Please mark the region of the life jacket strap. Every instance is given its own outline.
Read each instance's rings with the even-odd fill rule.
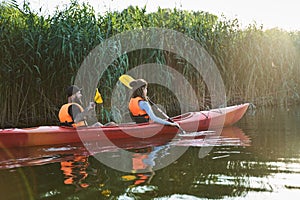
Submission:
[[[73,127],[73,125],[75,122],[74,121],[70,122],[64,121],[66,122],[60,122],[60,125],[63,126]]]
[[[134,114],[133,116],[131,112],[130,111],[130,116],[133,121],[137,123],[144,123],[149,122],[149,117],[145,117],[148,116],[147,114],[134,116]]]

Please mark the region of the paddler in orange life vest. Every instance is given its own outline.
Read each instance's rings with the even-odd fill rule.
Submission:
[[[90,102],[88,106],[84,109],[83,110],[81,98],[82,98],[81,90],[78,86],[74,85],[73,85],[69,87],[68,86],[67,93],[68,99],[68,103],[63,105],[61,108],[59,112],[59,119],[61,124],[67,126],[80,127],[84,126],[88,126],[87,122],[86,121],[86,117],[89,113],[91,111],[95,108],[95,102]],[[103,126],[101,123],[97,122],[96,123],[91,126]]]
[[[155,115],[148,101],[147,92],[147,87],[148,83],[143,79],[138,79],[131,82],[130,85],[133,89],[133,93],[130,100],[129,105],[130,116],[134,122],[139,123],[149,122],[150,119],[155,122],[160,124],[174,126],[178,126],[177,122],[173,123],[168,121],[160,118]]]

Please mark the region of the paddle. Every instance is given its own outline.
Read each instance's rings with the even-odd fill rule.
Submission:
[[[96,89],[96,93],[94,97],[94,102],[98,104],[104,103],[103,102],[103,100],[101,95],[97,87]]]
[[[119,77],[120,82],[130,89],[132,89],[131,85],[130,87],[130,82],[134,81],[135,79],[128,75],[124,74]],[[175,122],[165,113],[153,102],[148,98],[148,101],[163,115],[166,119],[167,117],[167,120],[173,123]],[[178,124],[177,128],[179,128],[181,132],[185,134],[187,132]]]
[[[85,108],[84,111],[78,114],[77,115],[75,119],[74,120],[76,123],[82,119],[87,115],[90,109],[89,105],[88,107]],[[103,102],[102,96],[101,95],[97,87],[96,89],[94,99],[94,103],[97,104],[102,104]],[[95,106],[94,104],[93,107]]]

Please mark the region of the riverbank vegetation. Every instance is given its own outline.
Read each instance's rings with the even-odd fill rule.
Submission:
[[[258,106],[290,105],[299,102],[300,82],[300,32],[292,32],[279,29],[264,30],[261,26],[251,24],[246,28],[241,29],[238,20],[221,19],[211,14],[204,12],[195,12],[176,9],[160,9],[152,13],[147,13],[146,8],[130,7],[120,12],[108,12],[103,15],[98,14],[87,4],[79,4],[75,0],[63,10],[58,10],[51,16],[44,16],[31,10],[29,4],[25,3],[22,9],[12,3],[0,3],[0,10],[0,114],[0,127],[24,127],[28,126],[58,124],[57,114],[60,107],[66,101],[65,88],[73,83],[78,69],[89,52],[106,39],[125,31],[152,27],[165,28],[180,32],[200,43],[214,60],[221,74],[226,90],[227,104],[250,102]],[[154,62],[171,66],[185,76],[195,88],[200,108],[204,109],[210,106],[210,101],[203,80],[194,76],[193,70],[189,64],[171,53],[153,49],[130,52],[121,56],[111,64],[108,70],[98,84],[101,93],[104,99],[103,109],[99,110],[99,120],[103,122],[111,120],[111,91],[117,82],[120,75],[139,65]],[[166,106],[168,113],[176,113],[178,109],[176,99],[171,94],[166,96],[166,88],[153,85],[149,95],[154,94],[154,101]]]

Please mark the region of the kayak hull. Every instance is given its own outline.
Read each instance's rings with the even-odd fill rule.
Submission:
[[[0,169],[7,169],[19,167],[42,165],[47,164],[61,162],[67,162],[75,160],[79,157],[83,157],[84,158],[102,153],[113,152],[118,152],[118,149],[114,146],[98,146],[93,148],[94,142],[90,142],[87,144],[78,143],[66,144],[26,147],[18,148],[0,149]],[[132,152],[145,154],[145,151],[148,155],[155,147],[161,147],[167,144],[171,144],[172,147],[205,147],[218,145],[235,146],[250,146],[251,140],[240,128],[233,126],[223,128],[221,132],[208,131],[202,132],[197,132],[198,137],[188,134],[178,134],[175,139],[169,142],[168,134],[159,136],[161,138],[153,138],[150,140],[138,142],[128,140],[118,143],[118,147],[126,150]],[[136,156],[136,154],[132,154],[132,156]]]
[[[143,142],[152,141],[157,138],[163,137],[171,139],[178,133],[180,133],[179,129],[175,127],[167,126],[155,123],[144,123],[140,124],[130,123],[126,123],[112,126],[96,127],[83,127],[79,128],[56,126],[43,126],[19,129],[20,128],[4,129],[0,130],[0,148],[22,147],[48,145],[67,144],[92,141],[98,141],[102,145],[117,145],[126,143],[126,140],[136,140],[136,142]],[[171,118],[175,121],[187,132],[193,132],[202,131],[230,126],[239,121],[243,116],[247,110],[249,103],[206,111],[191,112]]]

